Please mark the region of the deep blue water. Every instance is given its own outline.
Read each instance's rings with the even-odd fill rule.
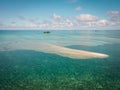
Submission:
[[[120,31],[118,30],[111,30],[105,31],[101,30],[95,31],[84,31],[86,30],[80,31],[66,31],[68,30],[60,31],[53,31],[52,30],[50,34],[43,34],[43,31],[7,31],[1,30],[0,33],[0,47],[3,47],[5,44],[9,49],[9,44],[18,42],[22,39],[23,40],[33,40],[31,41],[38,40],[44,42],[55,44],[67,47],[69,48],[92,51],[97,52],[108,54],[110,56],[107,58],[101,59],[95,58],[97,59],[74,59],[66,57],[60,56],[56,54],[40,52],[32,50],[14,50],[0,51],[0,90],[120,90],[120,58]]]

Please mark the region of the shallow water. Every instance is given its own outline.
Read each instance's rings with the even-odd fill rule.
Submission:
[[[74,59],[57,55],[55,54],[40,52],[32,50],[14,50],[0,51],[0,90],[119,90],[120,88],[120,64],[119,66],[120,61],[119,56],[120,58],[120,31],[68,31],[64,30],[66,31],[53,31],[52,30],[50,34],[43,34],[43,31],[0,31],[0,47],[1,49],[6,49],[10,48],[10,44],[14,48],[15,43],[19,43],[19,42],[24,40],[37,41],[49,43],[64,46],[70,48],[81,50],[85,50],[97,52],[104,53],[108,54],[110,56],[109,58],[101,59]],[[6,46],[6,48],[3,48],[3,46]]]

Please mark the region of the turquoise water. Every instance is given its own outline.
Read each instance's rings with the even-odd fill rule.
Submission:
[[[0,33],[0,90],[119,90],[120,88],[120,36],[120,32],[119,30],[103,31],[97,30],[99,31],[84,31],[86,30],[78,31],[69,31],[65,30],[61,31],[51,31],[51,33],[47,34],[43,34],[43,31],[5,31],[1,30]],[[99,58],[93,59],[74,59],[57,55],[58,54],[46,53],[41,51],[27,50],[20,49],[18,50],[16,49],[15,44],[21,42],[21,41],[25,41],[42,42],[58,45],[70,48],[84,50],[92,51],[102,53],[108,54],[110,58],[98,59]],[[15,50],[10,50],[11,46]]]

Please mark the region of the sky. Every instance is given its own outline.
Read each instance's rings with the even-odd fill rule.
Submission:
[[[0,0],[0,30],[119,30],[120,28],[120,0]]]

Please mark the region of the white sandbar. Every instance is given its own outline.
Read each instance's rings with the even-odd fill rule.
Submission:
[[[82,59],[95,58],[107,58],[108,56],[108,55],[100,53],[93,52],[81,50],[72,49],[64,47],[51,44],[45,43],[41,42],[43,43],[36,41],[29,41],[25,42],[27,41],[21,41],[23,42],[9,44],[9,45],[5,47],[4,45],[3,49],[1,46],[0,50],[4,50],[4,48],[8,48],[5,50],[20,50],[22,49],[27,50],[31,50],[40,51],[48,53],[52,53],[67,57],[72,58]]]
[[[49,44],[45,44],[45,46],[44,44],[45,48],[43,48],[43,51],[51,53],[53,53],[63,56],[73,58],[83,59],[92,58],[107,58],[108,56],[108,55],[100,53],[93,52],[81,50],[72,49],[60,46]]]

